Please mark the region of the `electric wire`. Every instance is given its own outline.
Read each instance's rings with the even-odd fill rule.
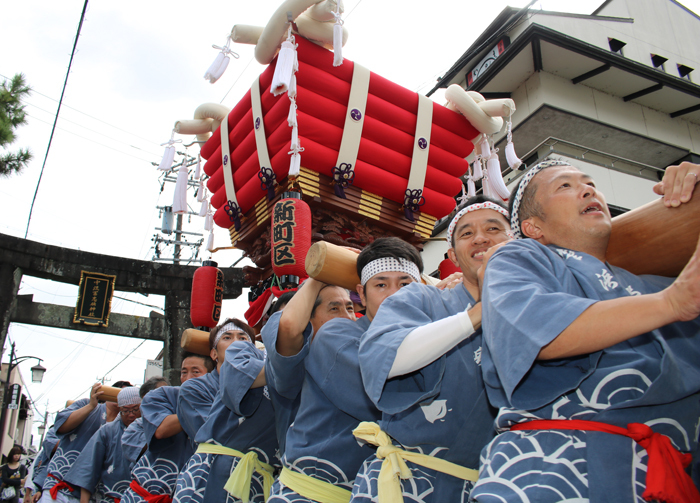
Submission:
[[[83,115],[120,131],[131,135],[144,141],[155,145],[160,147],[160,142],[158,142],[144,138],[132,132],[114,125],[110,123],[86,113],[78,109],[64,103],[63,103],[62,107],[68,108]],[[59,101],[52,97],[40,92],[33,88],[32,89],[32,94],[37,94],[57,103]],[[6,76],[0,73],[0,77],[1,77],[7,80],[11,80]]]
[[[113,147],[73,132],[57,126],[55,126],[54,129],[58,129],[67,133],[73,135],[91,142],[114,151],[134,158],[149,163],[154,162],[149,160],[141,158],[132,154],[119,150]],[[33,118],[33,119],[46,124],[51,125],[51,123],[45,121],[39,118],[32,114],[26,113],[26,115]],[[52,130],[52,137],[54,131]],[[31,218],[31,212],[30,215]]]
[[[88,5],[88,0],[85,0],[78,27],[66,75],[53,126],[40,174],[32,201],[26,227],[24,239],[28,238],[27,237],[32,215],[33,209],[36,199],[45,167],[59,115],[61,106],[67,85],[68,77],[69,77],[79,38]]]

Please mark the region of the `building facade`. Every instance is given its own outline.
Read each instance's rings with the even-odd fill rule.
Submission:
[[[17,408],[8,409],[7,414],[5,428],[1,434],[3,435],[2,450],[2,456],[7,456],[14,445],[21,445],[24,449],[28,453],[32,443],[33,412],[31,402],[26,393],[26,385],[17,365],[13,370],[10,376],[10,388],[11,390],[9,398],[11,407],[16,404]],[[3,387],[7,379],[8,364],[3,363],[0,373]],[[12,401],[12,388],[19,385],[17,399]]]
[[[599,189],[604,193],[614,216],[656,199],[650,188],[663,176],[665,167],[685,161],[700,162],[700,47],[697,42],[700,31],[700,17],[674,0],[606,0],[591,16],[506,7],[428,94],[455,83],[488,98],[512,98],[518,109],[512,117],[513,139],[518,156],[529,166],[548,158],[562,158],[593,176]],[[506,183],[511,189],[527,169],[512,171],[508,169],[504,154],[506,139],[504,131],[494,137]],[[436,268],[444,252],[439,246],[428,244],[424,253],[428,272]],[[450,217],[436,226],[436,234],[443,233]]]

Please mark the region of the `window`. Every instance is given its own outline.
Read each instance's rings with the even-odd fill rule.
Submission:
[[[626,44],[627,43],[621,41],[614,38],[608,38],[610,49],[613,53],[616,53],[622,56],[624,56],[623,52],[623,48]]]
[[[688,80],[691,80],[690,74],[694,69],[687,66],[681,64],[677,64],[678,71],[681,78],[684,78]]]
[[[665,72],[665,68],[664,64],[668,59],[662,56],[654,54],[651,54],[651,58],[652,64],[654,68]]]

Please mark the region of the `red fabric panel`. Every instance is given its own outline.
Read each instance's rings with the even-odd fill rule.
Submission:
[[[433,103],[433,123],[431,131],[431,144],[456,154],[465,158],[474,148],[470,140],[476,137],[479,133],[460,115],[439,105]],[[379,76],[371,72],[371,76],[366,108],[366,117],[370,117],[413,137],[415,133],[418,98],[417,94],[408,91],[395,84],[391,83],[394,89],[402,89],[414,96],[409,108],[402,108],[394,103],[372,93],[372,79]],[[309,90],[341,105],[343,125],[351,86],[350,81],[346,82],[338,79],[323,70],[299,62],[300,69],[297,75],[298,87]],[[441,126],[436,120],[443,110],[451,114],[456,121],[450,121],[451,130]],[[385,94],[392,96],[391,90],[384,90]],[[301,104],[299,109],[304,109]]]
[[[229,133],[234,129],[235,125],[239,123],[251,108],[250,89],[237,105],[236,105],[228,115]],[[216,150],[221,145],[220,136],[220,131],[217,129],[209,140],[202,146],[201,153],[202,157],[209,160]],[[269,90],[274,73],[274,65],[270,64],[260,76],[260,85],[262,90]],[[262,96],[261,101],[263,101],[263,111],[265,111],[266,96]]]
[[[446,278],[450,275],[456,272],[461,272],[460,268],[454,264],[450,259],[445,259],[440,262],[438,269],[439,269],[440,277],[441,280]]]
[[[260,168],[256,147],[256,143],[251,113],[251,121],[248,134],[240,144],[231,144],[231,164],[234,176],[234,187],[238,188],[253,177],[257,179],[257,174]],[[287,149],[291,138],[291,129],[286,122],[289,110],[289,102],[286,103],[280,99],[275,105],[265,116],[263,121],[267,137],[268,152],[271,157],[285,144]],[[221,152],[218,148],[214,157],[207,162],[207,166],[216,166],[216,170],[207,183],[208,188],[212,193],[217,191],[224,185],[224,177],[221,168]]]

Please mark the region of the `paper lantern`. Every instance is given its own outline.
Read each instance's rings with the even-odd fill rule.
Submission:
[[[195,271],[192,283],[192,287],[190,313],[192,324],[196,327],[205,327],[212,328],[216,326],[220,318],[223,298],[223,291],[224,277],[222,271],[217,268],[217,263],[213,261],[204,261],[202,266]]]
[[[440,262],[438,268],[440,275],[441,280],[446,278],[452,274],[456,272],[461,272],[461,269],[457,266],[450,260],[446,258]]]
[[[311,211],[307,203],[301,199],[301,194],[297,192],[287,192],[274,204],[271,219],[271,256],[273,272],[280,278],[280,284],[298,283],[298,278],[306,276],[305,261],[307,253],[311,245],[311,238],[312,224]]]

